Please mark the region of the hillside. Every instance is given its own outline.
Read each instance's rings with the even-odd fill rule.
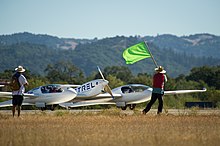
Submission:
[[[220,36],[217,36],[209,34],[198,34],[187,36],[178,37],[174,35],[166,34],[164,35],[159,35],[155,37],[144,37],[144,39],[155,44],[156,45],[161,49],[171,49],[179,53],[185,53],[189,55],[193,54],[191,55],[202,57],[204,56],[209,57],[220,58]]]
[[[215,51],[219,49],[219,37],[207,34],[195,35],[184,37],[178,37],[170,35],[164,35],[153,37],[147,36],[143,38],[139,37],[130,37],[118,36],[111,38],[107,38],[99,40],[95,39],[94,40],[78,39],[70,39],[61,38],[45,35],[36,35],[28,33],[21,33],[17,34],[0,36],[0,52],[1,50],[0,58],[1,66],[0,71],[4,71],[6,69],[11,69],[15,67],[19,64],[21,64],[33,72],[40,74],[44,74],[44,70],[48,64],[53,64],[59,61],[70,61],[84,71],[85,75],[89,75],[96,70],[97,65],[103,69],[108,66],[126,66],[130,68],[133,73],[152,73],[155,66],[150,58],[143,60],[132,65],[126,65],[122,57],[122,53],[125,48],[144,40],[148,41],[152,52],[158,64],[165,66],[168,74],[174,77],[180,74],[187,74],[190,70],[192,68],[196,66],[211,65],[220,65],[220,60],[219,55],[220,51]],[[202,53],[198,54],[196,53],[199,48]],[[210,45],[214,43],[214,46]],[[205,55],[201,54],[205,53]]]
[[[27,43],[31,44],[44,45],[51,48],[68,49],[75,49],[78,43],[82,43],[82,44],[90,42],[92,42],[92,40],[82,39],[64,38],[59,38],[54,36],[50,36],[45,34],[33,34],[26,32],[22,33],[17,33],[10,35],[0,35],[0,45],[9,45],[21,43]]]

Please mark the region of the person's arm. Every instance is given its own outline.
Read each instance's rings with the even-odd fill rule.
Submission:
[[[164,73],[164,79],[166,83],[167,81],[167,77]]]
[[[27,80],[22,74],[19,78],[19,81],[21,85],[25,86],[29,84],[27,81]]]
[[[30,84],[27,82],[23,85],[26,86]]]

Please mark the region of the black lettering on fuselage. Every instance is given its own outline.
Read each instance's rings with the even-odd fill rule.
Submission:
[[[86,87],[85,89],[86,85],[83,85],[82,88],[82,92],[86,90]]]
[[[90,90],[91,86],[90,88],[90,83],[87,83],[86,85],[86,89],[89,90]]]
[[[98,82],[95,83],[96,85],[93,85],[93,82],[91,82],[86,84],[85,84],[80,87],[79,87],[75,89],[77,93],[78,91],[78,93],[81,92],[90,90],[96,86],[97,84],[98,86]]]
[[[77,87],[79,88],[76,88],[76,92],[80,92],[81,87]]]
[[[94,88],[95,86],[94,84],[93,86],[91,81],[91,88]],[[98,85],[98,84],[97,83],[97,85]]]

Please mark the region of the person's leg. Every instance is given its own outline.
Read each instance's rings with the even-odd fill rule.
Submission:
[[[158,114],[162,113],[163,105],[163,97],[162,99],[163,95],[162,94],[158,94],[158,102],[159,100],[158,110],[157,114]]]
[[[18,116],[19,118],[20,114],[21,106],[17,106]]]
[[[145,109],[143,110],[143,114],[146,114],[151,108],[151,107],[155,102],[157,98],[155,93],[152,93],[152,96],[150,101],[147,105]]]
[[[19,95],[18,102],[18,108],[17,106],[18,114],[18,118],[20,115],[21,107],[23,100],[23,96]]]
[[[15,113],[16,105],[13,105],[12,108],[12,112],[14,118]]]
[[[15,116],[15,112],[17,104],[17,99],[16,95],[13,95],[12,102],[13,107],[12,105],[12,110],[13,118]]]

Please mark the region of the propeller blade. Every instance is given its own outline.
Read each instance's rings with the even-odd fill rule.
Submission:
[[[105,79],[98,65],[97,68],[102,78],[105,80]]]
[[[108,86],[110,85],[106,85],[104,88],[105,92],[109,93],[112,97],[114,100],[114,97],[110,87]],[[102,78],[105,80],[104,75],[102,73],[100,68],[99,67],[98,65],[97,68]]]
[[[107,84],[104,88],[105,91],[109,93],[112,97],[114,100],[114,97],[110,87],[109,87]]]

